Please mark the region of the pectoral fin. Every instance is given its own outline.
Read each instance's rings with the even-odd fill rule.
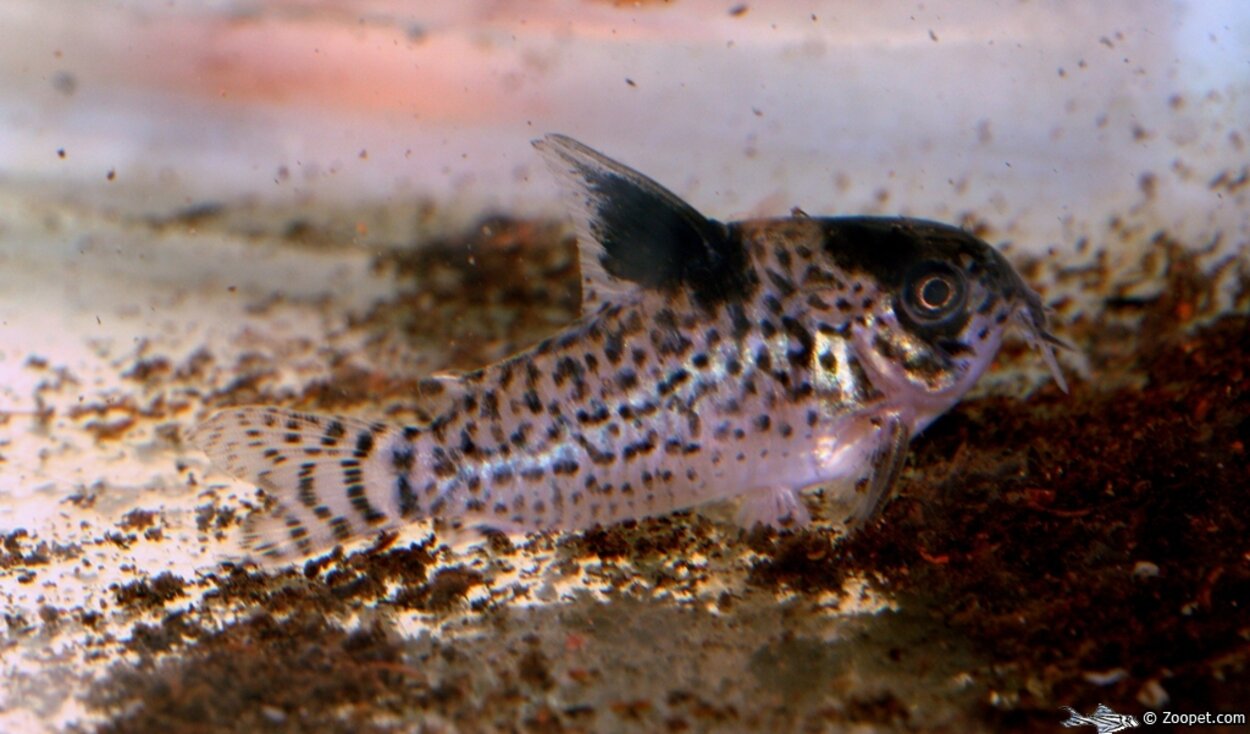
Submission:
[[[869,422],[873,436],[871,440],[872,448],[868,455],[869,468],[866,474],[855,486],[857,497],[853,504],[850,520],[857,523],[862,522],[878,512],[892,495],[906,460],[906,454],[910,439],[910,430],[901,418],[892,415],[885,417],[873,417],[863,419]]]

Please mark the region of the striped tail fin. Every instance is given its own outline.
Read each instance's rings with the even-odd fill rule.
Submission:
[[[406,508],[400,506],[404,494],[394,491],[395,486],[407,487],[407,468],[399,463],[402,428],[345,417],[298,413],[271,407],[251,406],[220,411],[198,427],[191,439],[218,466],[239,480],[254,483],[274,500],[271,512],[255,513],[245,521],[243,544],[257,561],[268,564],[283,563],[330,550],[333,546],[397,527]]]

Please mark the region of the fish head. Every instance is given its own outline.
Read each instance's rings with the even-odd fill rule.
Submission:
[[[989,244],[958,228],[917,219],[856,218],[823,219],[824,249],[843,292],[837,303],[849,305],[847,326],[855,354],[874,387],[900,405],[915,409],[918,430],[956,402],[976,381],[993,360],[1007,331],[1016,326],[1039,351],[1062,390],[1067,388],[1053,354],[1054,347],[1067,345],[1050,333],[1047,313],[1038,295],[1028,287],[1010,262]]]

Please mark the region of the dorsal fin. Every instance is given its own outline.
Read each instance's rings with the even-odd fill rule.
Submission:
[[[605,303],[620,303],[633,297],[639,287],[661,289],[687,287],[705,307],[743,294],[747,288],[745,249],[725,225],[705,217],[680,198],[649,178],[564,135],[552,134],[534,142],[568,195],[577,230],[583,294],[583,314],[591,313]]]

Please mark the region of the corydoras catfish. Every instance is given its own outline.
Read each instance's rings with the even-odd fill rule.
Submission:
[[[285,562],[412,522],[437,519],[456,527],[508,532],[577,530],[738,497],[742,525],[802,526],[811,519],[803,490],[829,486],[853,523],[869,516],[892,494],[911,439],[960,400],[991,362],[1007,329],[1017,326],[1039,350],[1062,388],[1064,383],[1052,350],[1063,343],[1049,332],[1044,305],[1003,256],[983,241],[953,226],[909,218],[794,216],[723,223],[706,217],[653,180],[563,135],[550,135],[534,143],[567,190],[578,238],[582,316],[563,331],[503,361],[469,372],[425,380],[429,419],[406,425],[259,406],[225,409],[202,424],[194,439],[218,467],[262,489],[273,502],[245,524],[245,545],[262,561]]]

